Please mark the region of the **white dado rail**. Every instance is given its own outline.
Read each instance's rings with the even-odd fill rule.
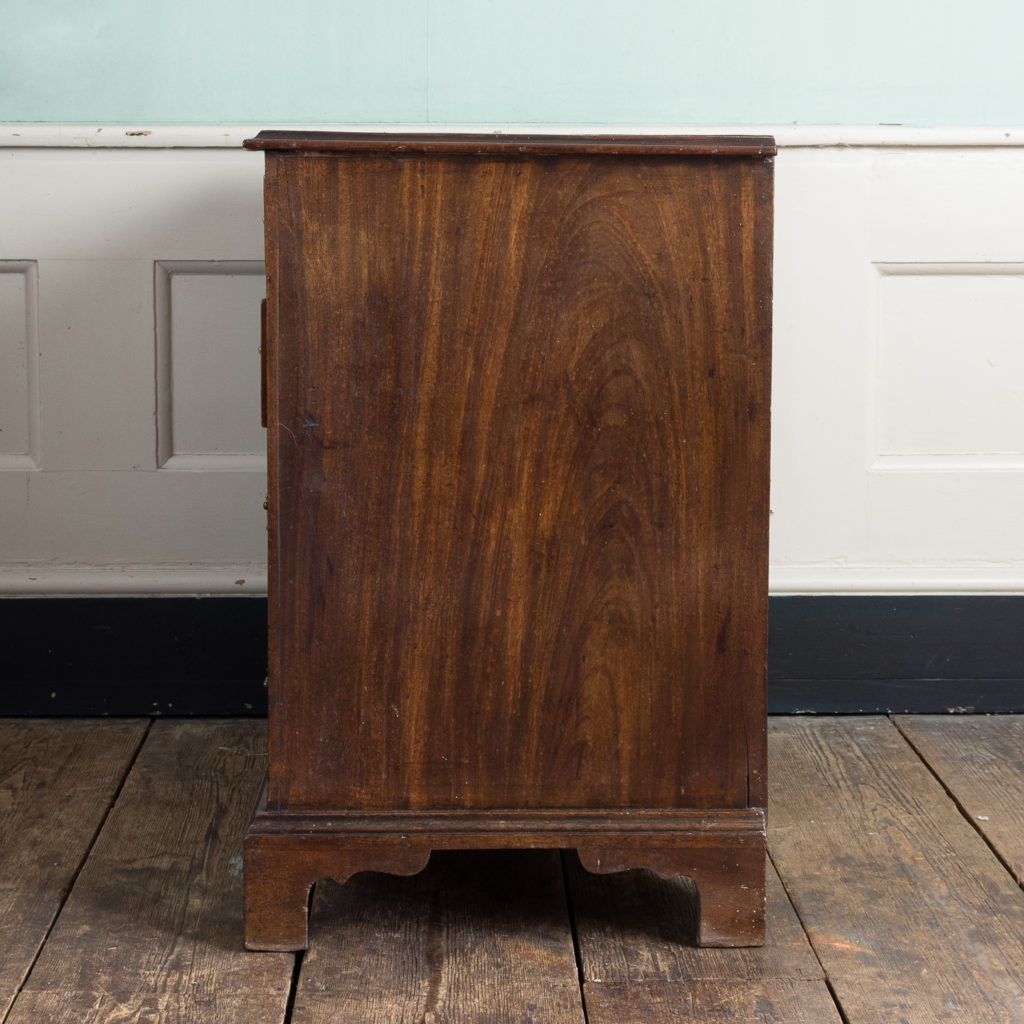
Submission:
[[[259,427],[258,306],[262,293],[261,162],[238,148],[258,127],[7,126],[0,127],[0,594],[259,593],[265,588],[263,434]],[[771,590],[775,593],[1024,592],[1024,128],[915,128],[777,127]],[[601,127],[502,126],[502,131],[602,131]],[[746,133],[756,129],[703,127],[679,131]],[[664,126],[628,130],[664,133]]]

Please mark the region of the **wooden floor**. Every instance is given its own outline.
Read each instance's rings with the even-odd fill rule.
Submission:
[[[1024,1021],[1024,717],[813,718],[772,720],[768,945],[758,950],[698,950],[692,946],[693,900],[685,882],[667,883],[645,873],[589,877],[568,854],[546,851],[435,855],[425,872],[407,879],[366,873],[341,886],[322,882],[315,891],[310,950],[303,956],[242,951],[241,840],[265,767],[263,722],[238,720],[0,720],[0,1021],[10,1024],[66,1024],[163,1021],[256,1024],[541,1022],[611,1024],[699,1021],[877,1024]]]

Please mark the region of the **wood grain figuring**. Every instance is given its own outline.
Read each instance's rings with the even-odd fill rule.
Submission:
[[[771,731],[772,772],[770,845],[781,876],[848,1021],[854,1024],[958,1020],[963,1022],[1024,1021],[1024,895],[888,719],[773,720]]]
[[[407,1024],[458,1022],[532,1021],[541,1024],[583,1024],[584,1020],[558,853],[550,851],[496,851],[480,853],[444,852],[435,854],[426,870],[412,879],[364,873],[342,887],[327,882],[317,888],[312,915],[312,936],[299,979],[292,1024]]]
[[[260,784],[266,752],[261,722],[156,722],[35,966],[6,1024],[43,1021],[72,1024],[156,1021],[282,1024],[294,960],[286,955],[247,956],[242,949],[241,834]]]
[[[1014,716],[954,716],[897,717],[896,725],[939,777],[974,825],[983,835],[1013,872],[1018,883],[1024,886],[1024,719]]]
[[[47,935],[53,921],[145,734],[146,723],[140,720],[99,722],[94,720],[54,721],[20,719],[0,722],[0,1021],[4,1018]]]
[[[638,161],[613,157],[528,159],[329,157],[270,153],[276,208],[274,411],[269,431],[285,518],[276,523],[271,703],[288,711],[271,719],[270,808],[739,807],[760,803],[766,597],[769,275],[762,259],[769,236],[770,169],[761,161],[703,159]]]

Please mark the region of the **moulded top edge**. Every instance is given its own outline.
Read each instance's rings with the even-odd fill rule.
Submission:
[[[385,154],[420,153],[463,155],[599,155],[744,156],[768,157],[776,155],[775,140],[769,136],[629,135],[523,135],[434,133],[352,133],[296,131],[262,131],[255,138],[244,140],[243,147],[252,150],[349,153],[360,152],[377,152]]]

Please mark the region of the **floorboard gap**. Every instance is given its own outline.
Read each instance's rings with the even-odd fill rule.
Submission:
[[[896,716],[890,714],[889,719],[905,741],[932,776],[938,783],[964,819],[968,822],[1003,868],[1007,871],[1018,887],[1024,890],[1024,880],[1019,880],[1016,871],[995,845],[972,815],[933,766],[911,736],[901,726]]]
[[[559,852],[566,903],[572,937],[578,984],[580,991],[580,1003],[583,1016],[583,1024],[588,1024],[589,1020],[586,998],[584,970],[572,894],[568,876],[567,858],[569,854],[569,850],[563,849]]]
[[[825,977],[825,983],[830,996],[832,999],[838,1014],[843,1024],[852,1024],[845,1011],[832,982],[826,972]]]
[[[291,1024],[294,1007],[296,1000],[300,976],[305,954],[304,949],[296,952],[292,975],[290,988],[282,1024]]]
[[[766,855],[777,873],[791,907],[807,939],[808,944],[821,970],[828,991],[843,1024],[851,1024],[841,1003],[828,972],[821,959],[798,908],[793,900],[783,874],[771,853],[770,836]]]

